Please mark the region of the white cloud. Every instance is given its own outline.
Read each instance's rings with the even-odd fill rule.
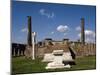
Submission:
[[[81,27],[79,25],[77,28],[76,26],[76,31],[81,31]]]
[[[53,30],[51,33],[52,34],[54,34]]]
[[[41,15],[43,15],[49,18],[53,18],[54,17],[54,13],[46,10],[44,9],[40,9],[40,11],[39,11]]]
[[[88,38],[88,36],[85,40],[86,42],[91,43],[95,43],[95,38]]]
[[[95,42],[95,32],[91,30],[85,30],[85,41],[88,42]],[[81,37],[81,33],[80,34],[79,32],[78,37]]]
[[[27,28],[23,28],[22,30],[21,28],[21,32],[28,32]]]
[[[86,36],[90,36],[95,37],[95,32],[91,30],[85,30],[85,34]]]
[[[61,32],[65,32],[69,30],[67,29],[69,29],[67,25],[60,25],[57,27],[57,31]]]
[[[45,10],[46,9],[40,9],[40,13],[43,14],[44,14]]]
[[[78,37],[81,37],[81,33],[80,34],[79,32]]]

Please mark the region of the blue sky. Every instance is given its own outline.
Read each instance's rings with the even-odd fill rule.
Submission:
[[[12,42],[19,43],[27,43],[27,16],[31,16],[32,18],[32,32],[36,32],[37,34],[37,40],[40,41],[46,38],[51,38],[55,40],[62,40],[64,38],[69,38],[70,40],[74,40],[74,41],[79,39],[80,37],[80,20],[83,16],[85,20],[85,29],[86,41],[95,41],[95,30],[96,22],[95,24],[96,18],[95,13],[96,15],[96,10],[95,6],[89,6],[77,5],[61,4],[42,3],[34,2],[12,1],[12,33]]]

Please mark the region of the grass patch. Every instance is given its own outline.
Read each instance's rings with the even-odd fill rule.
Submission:
[[[25,57],[13,57],[12,60],[12,73],[15,74],[19,74],[32,73],[36,73],[49,72],[53,72],[68,71],[80,70],[84,70],[95,69],[96,67],[96,57],[94,56],[89,56],[87,57],[81,57],[76,59],[75,62],[76,60],[76,65],[73,65],[72,68],[68,69],[67,68],[61,69],[47,70],[45,68],[47,64],[48,63],[45,63],[41,62],[41,59],[32,60],[24,58]]]

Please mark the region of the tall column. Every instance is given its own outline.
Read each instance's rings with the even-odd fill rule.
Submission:
[[[32,46],[32,37],[31,24],[31,16],[28,16],[28,36],[27,40],[29,40],[27,42],[29,46]]]
[[[36,45],[35,47],[36,43],[36,33],[34,31],[32,34],[32,48],[33,46],[32,53],[32,59],[34,60],[36,56]]]
[[[84,18],[81,18],[81,43],[84,44],[85,44],[85,38],[84,25],[85,23]]]
[[[28,58],[32,58],[32,36],[31,23],[31,16],[27,16],[28,20],[28,33],[27,40],[27,44],[25,52],[25,56]]]

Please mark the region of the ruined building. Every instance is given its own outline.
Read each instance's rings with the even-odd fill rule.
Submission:
[[[53,40],[52,38],[47,38],[42,41],[37,43],[37,51],[36,49],[37,54],[36,52],[37,57],[43,57],[45,53],[52,53],[53,50],[60,50],[58,49],[63,50],[66,52],[69,51],[69,47],[72,47],[74,52],[75,52],[77,56],[82,56],[95,55],[96,53],[96,44],[94,43],[86,43],[85,40],[85,30],[84,32],[85,28],[85,19],[83,18],[82,17],[80,21],[82,22],[80,23],[81,29],[81,37],[79,42],[79,40],[77,41],[70,41],[69,39],[65,38],[60,41]]]
[[[31,18],[32,17],[28,16],[28,35],[27,44],[25,52],[25,56],[29,58],[32,58],[33,55],[31,54],[34,53],[34,56],[37,57],[43,57],[45,53],[52,53],[54,49],[55,50],[64,50],[64,52],[68,52],[69,51],[69,47],[71,47],[76,54],[78,56],[82,56],[95,55],[96,53],[96,44],[92,43],[86,43],[85,40],[85,34],[84,30],[85,22],[84,18],[81,18],[81,36],[80,41],[70,41],[69,39],[65,38],[60,41],[53,40],[52,38],[46,38],[42,41],[40,41],[36,43],[36,36],[32,36],[31,25]],[[35,40],[33,42],[35,43],[33,44],[32,45],[32,40]]]

